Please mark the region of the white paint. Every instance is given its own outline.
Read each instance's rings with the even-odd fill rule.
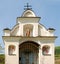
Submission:
[[[38,57],[39,55],[38,60],[38,64],[54,64],[54,42],[55,40],[53,32],[50,31],[46,29],[43,25],[38,23],[40,20],[40,19],[38,16],[37,18],[33,11],[29,10],[28,10],[24,12],[22,16],[22,17],[17,18],[17,23],[13,28],[11,31],[4,30],[4,35],[3,39],[5,44],[5,64],[19,64],[19,45],[24,42],[27,41],[33,41],[40,45],[39,50]],[[50,47],[50,48],[49,54],[51,54],[47,56],[46,54],[45,57],[42,53],[42,47],[45,45],[49,45]],[[15,52],[15,55],[9,55],[8,53],[8,49],[9,45],[15,45],[16,47],[14,54]],[[29,28],[30,30],[30,37],[26,37],[25,32],[26,34],[26,29]],[[44,37],[39,37],[42,36]],[[47,37],[48,35],[48,39]],[[52,37],[54,38],[51,38]]]

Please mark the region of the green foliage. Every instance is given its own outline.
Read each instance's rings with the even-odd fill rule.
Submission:
[[[55,47],[55,64],[60,64],[60,46],[56,46],[58,47]]]
[[[56,46],[58,47],[55,47],[55,56],[56,58],[60,58],[60,46]]]
[[[0,64],[4,64],[5,62],[5,58],[4,54],[0,54]]]

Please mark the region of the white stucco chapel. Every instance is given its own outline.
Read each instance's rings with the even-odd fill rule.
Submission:
[[[25,9],[21,16],[19,17],[17,17],[16,25],[11,29],[7,28],[4,29],[3,41],[5,45],[5,64],[54,64],[55,63],[54,58],[54,45],[55,39],[58,37],[54,36],[54,33],[55,29],[54,28],[50,28],[46,29],[44,25],[40,23],[40,21],[41,17],[38,17],[31,8],[29,8],[28,4],[26,9],[25,7]]]

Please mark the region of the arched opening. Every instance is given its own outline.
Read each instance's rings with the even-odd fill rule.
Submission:
[[[23,43],[19,45],[19,64],[37,64],[38,62],[38,56],[39,50],[39,46],[36,42],[30,41],[25,41],[27,42],[23,42]]]

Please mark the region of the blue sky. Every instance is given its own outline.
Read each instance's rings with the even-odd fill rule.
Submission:
[[[58,37],[55,42],[55,45],[58,46],[60,45],[60,0],[0,0],[0,43],[3,47],[4,46],[2,38],[3,34],[3,29],[7,27],[11,29],[12,29],[12,28],[16,23],[16,18],[22,15],[22,14],[24,10],[24,4],[25,6],[27,2],[28,3],[32,6],[32,8],[36,14],[37,16],[41,17],[41,19],[40,24],[41,22],[44,26],[45,24],[45,26],[48,30],[49,27],[54,28],[56,29],[55,33],[56,37],[57,35]]]

